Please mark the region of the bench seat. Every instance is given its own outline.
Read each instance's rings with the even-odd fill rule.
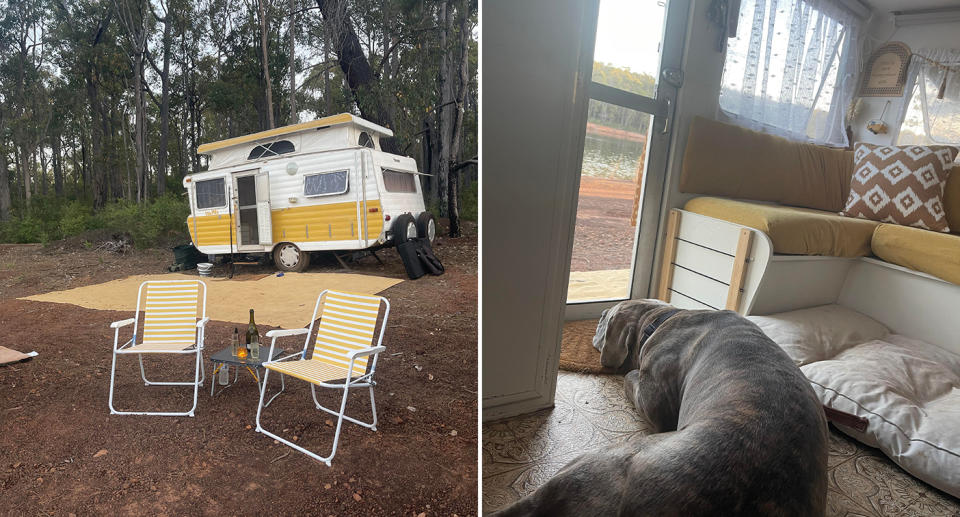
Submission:
[[[871,256],[871,239],[878,222],[841,216],[835,213],[812,209],[791,207],[713,197],[697,197],[687,202],[684,209],[688,211],[750,227],[762,231],[771,238],[775,254],[816,255],[846,257]]]
[[[935,232],[918,228],[889,224],[881,224],[874,233],[871,245],[874,254],[885,261],[935,276],[955,284],[960,284],[960,236],[952,234]]]

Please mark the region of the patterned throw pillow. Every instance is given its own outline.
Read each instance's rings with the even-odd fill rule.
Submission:
[[[842,215],[922,228],[942,232],[950,232],[943,206],[944,187],[951,163],[956,158],[958,149],[946,146],[881,146],[863,143],[857,143],[854,152],[855,169],[847,202]]]

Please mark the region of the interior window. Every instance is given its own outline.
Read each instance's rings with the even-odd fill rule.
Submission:
[[[205,209],[222,207],[226,206],[225,183],[223,178],[215,178],[217,179],[205,180],[196,182],[196,200],[198,209]]]
[[[253,148],[248,156],[248,160],[253,160],[263,158],[268,158],[279,155],[294,152],[295,150],[293,143],[288,140],[280,140],[275,142],[259,145]]]
[[[919,67],[916,80],[898,137],[898,145],[921,144],[960,144],[960,87],[960,74],[950,72],[932,63],[924,61]],[[956,68],[960,67],[960,58],[955,62],[945,62],[944,65]]]
[[[372,137],[366,132],[361,132],[359,138],[359,145],[363,147],[371,148],[375,148],[375,143]]]
[[[813,2],[805,0],[742,0],[737,36],[730,39],[725,61],[719,102],[721,108],[735,123],[789,138],[839,146],[848,145],[844,125],[845,108],[852,100],[856,86],[860,19],[837,2],[828,0]]]
[[[304,196],[320,196],[341,194],[347,192],[348,186],[348,170],[338,171],[307,175],[304,178]]]
[[[389,192],[400,193],[416,193],[415,175],[407,172],[400,172],[387,169],[382,169],[385,190]]]

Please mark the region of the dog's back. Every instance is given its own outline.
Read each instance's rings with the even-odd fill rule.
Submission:
[[[580,456],[536,492],[498,515],[737,515],[802,516],[824,515],[826,502],[827,427],[822,408],[805,377],[782,350],[749,321],[729,311],[683,311],[671,317],[647,341],[639,355],[639,368],[628,373],[625,383],[626,393],[659,433],[641,437],[621,447]],[[647,326],[648,318],[636,322]]]

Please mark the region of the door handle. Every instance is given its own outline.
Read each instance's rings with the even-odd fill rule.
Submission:
[[[668,134],[670,130],[670,121],[672,117],[672,103],[670,98],[665,99],[666,105],[665,113],[664,118],[664,123],[662,131],[662,134]]]

